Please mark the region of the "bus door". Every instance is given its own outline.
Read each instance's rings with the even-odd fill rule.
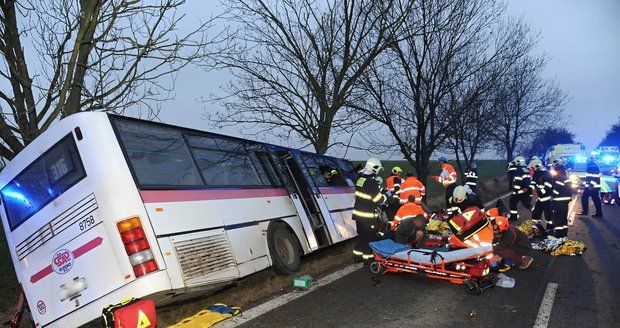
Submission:
[[[275,154],[286,179],[288,180],[287,187],[291,198],[301,219],[311,249],[315,249],[332,244],[328,224],[331,223],[331,217],[318,191],[304,166],[298,153],[294,151],[281,149],[283,150],[276,150]]]

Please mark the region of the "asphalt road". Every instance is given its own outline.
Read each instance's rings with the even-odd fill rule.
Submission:
[[[588,248],[583,256],[554,256],[534,250],[535,263],[527,270],[510,269],[506,274],[516,279],[516,286],[511,289],[495,288],[489,289],[479,296],[468,295],[463,287],[446,282],[405,274],[388,274],[381,277],[382,283],[374,287],[368,268],[361,269],[245,323],[241,327],[387,327],[418,326],[453,327],[459,326],[474,327],[530,327],[534,326],[548,283],[558,284],[547,327],[618,327],[620,316],[620,284],[616,279],[620,272],[620,209],[616,207],[604,207],[604,218],[576,215],[569,231],[569,238],[584,242]],[[576,214],[582,212],[578,197],[573,209]]]

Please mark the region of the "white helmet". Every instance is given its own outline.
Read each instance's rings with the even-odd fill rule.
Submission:
[[[514,158],[514,161],[517,166],[524,166],[526,165],[526,161],[524,157],[522,156],[518,156]]]
[[[369,158],[366,163],[365,168],[366,171],[369,171],[373,173],[373,174],[377,174],[381,171],[383,170],[382,164],[381,163],[379,159],[375,158]]]
[[[464,201],[467,197],[468,191],[464,186],[458,186],[454,189],[453,194],[453,199],[456,203],[460,203]]]
[[[529,164],[529,167],[533,168],[536,170],[540,170],[544,167],[542,162],[540,159],[536,158],[537,159],[532,159]]]

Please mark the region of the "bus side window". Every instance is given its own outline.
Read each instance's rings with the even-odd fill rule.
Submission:
[[[350,186],[354,186],[354,182],[356,181],[358,177],[356,171],[355,173],[355,168],[352,163],[346,160],[339,159],[338,164],[340,168],[347,185]]]
[[[198,165],[200,171],[207,185],[216,186],[259,186],[264,185],[251,158],[245,150],[243,143],[235,140],[230,140],[219,137],[208,136],[188,135],[187,137],[191,150]]]
[[[195,186],[204,184],[191,158],[189,150],[181,133],[171,128],[121,119],[116,119],[115,125],[130,163],[141,186]]]
[[[258,161],[258,163],[262,169],[264,173],[263,178],[268,180],[268,184],[270,184],[273,186],[282,186],[282,183],[277,174],[275,170],[274,166],[268,153],[264,152],[256,152],[254,153]]]
[[[327,181],[326,181],[320,166],[317,161],[318,157],[312,154],[307,153],[303,153],[302,158],[307,170],[314,181],[317,187],[323,187],[328,186]]]

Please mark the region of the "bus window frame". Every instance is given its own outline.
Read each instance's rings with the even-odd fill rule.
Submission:
[[[108,114],[109,119],[117,141],[123,155],[126,164],[138,189],[141,190],[198,190],[221,189],[256,189],[281,188],[284,186],[268,185],[207,185],[200,169],[196,161],[194,154],[187,138],[191,135],[217,139],[226,139],[241,143],[244,147],[248,144],[265,146],[265,144],[250,140],[228,136],[221,135],[193,129],[175,126],[158,122],[147,121],[139,119],[112,114]],[[203,182],[201,185],[182,186],[180,185],[145,185],[140,182],[137,176],[134,168],[131,164],[126,148],[121,138],[120,132],[116,123],[118,121],[124,121],[136,124],[152,125],[175,130],[183,136],[183,141],[189,151],[192,164],[197,171]],[[266,152],[271,152],[266,148]]]
[[[23,169],[0,190],[0,197],[10,230],[13,232],[32,217],[38,213],[55,200],[74,187],[78,183],[85,179],[88,175],[79,150],[77,146],[77,143],[73,136],[73,132],[69,132],[48,148],[28,165]],[[83,174],[77,179],[70,184],[67,185],[66,189],[59,194],[50,198],[44,203],[35,211],[21,220],[21,222],[14,226],[11,223],[10,215],[8,209],[6,208],[7,204],[3,192],[7,186],[8,186],[21,176],[21,175],[47,156],[54,148],[66,140],[66,139],[70,139],[77,156],[76,170],[81,169]],[[47,170],[44,164],[43,168],[44,169],[48,185],[51,185],[49,179]],[[62,180],[63,177],[56,181]]]

